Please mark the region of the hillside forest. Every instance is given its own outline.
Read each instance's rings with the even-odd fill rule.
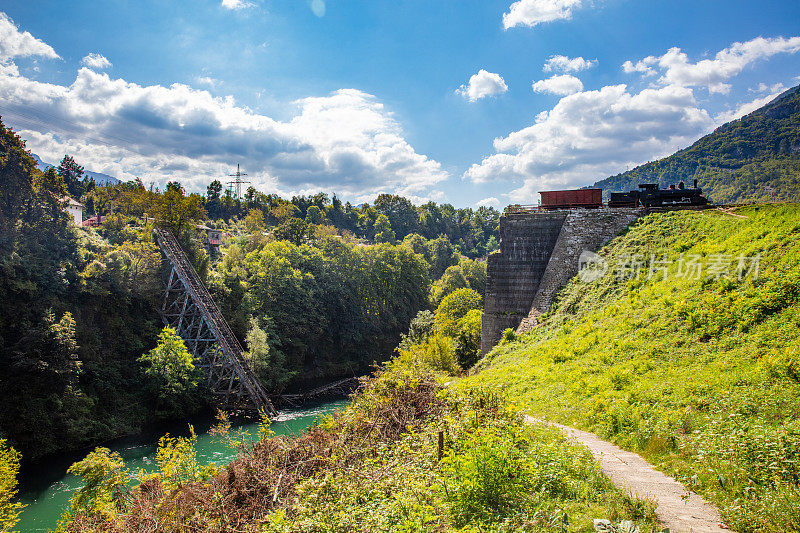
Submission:
[[[208,287],[270,392],[293,391],[368,372],[373,363],[388,359],[418,312],[434,310],[451,292],[466,288],[482,293],[485,282],[485,262],[480,258],[497,247],[498,212],[490,208],[460,209],[431,202],[418,207],[402,196],[380,195],[372,205],[354,206],[323,194],[286,200],[249,189],[242,199],[235,198],[216,181],[209,184],[206,195],[187,194],[178,182],[169,183],[163,191],[146,187],[138,180],[99,188],[83,175],[83,168],[67,155],[59,166],[41,172],[22,141],[14,132],[0,124],[0,300],[0,319],[0,435],[29,461],[139,430],[145,425],[208,410],[210,405],[191,359],[174,331],[164,330],[158,311],[167,267],[151,235],[154,224],[171,230]],[[99,228],[77,228],[64,211],[65,199],[71,193],[93,214],[107,217]],[[219,228],[224,234],[219,251],[203,245],[206,227]]]

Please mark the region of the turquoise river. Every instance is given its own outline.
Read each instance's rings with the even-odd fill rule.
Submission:
[[[63,513],[68,509],[72,493],[81,486],[80,478],[65,473],[72,462],[80,459],[80,455],[53,459],[45,463],[28,468],[23,474],[20,493],[21,499],[27,506],[22,514],[20,523],[14,528],[21,533],[45,532],[54,529]],[[155,470],[154,458],[158,439],[167,432],[173,435],[188,435],[188,422],[178,425],[164,426],[141,435],[119,439],[105,445],[122,456],[128,469],[133,472]],[[342,400],[283,412],[275,418],[271,427],[277,435],[300,435],[319,417],[345,407],[348,401]],[[218,466],[226,465],[238,453],[224,444],[221,438],[207,434],[211,421],[201,419],[192,422],[198,437],[196,450],[198,461],[201,465],[213,463]],[[249,440],[257,440],[258,423],[247,423],[239,428],[247,433]]]

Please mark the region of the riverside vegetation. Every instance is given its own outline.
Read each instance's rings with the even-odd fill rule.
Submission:
[[[602,251],[612,270],[592,284],[574,278],[536,329],[515,339],[513,332],[479,364],[479,372],[468,380],[475,386],[500,386],[536,416],[590,430],[640,454],[716,504],[730,528],[742,532],[800,532],[800,270],[800,205],[763,205],[737,209],[738,218],[715,210],[652,214],[639,221]],[[701,265],[723,264],[696,277],[680,275],[681,257],[699,256]],[[760,256],[759,271],[740,277],[737,273],[739,255]],[[617,276],[614,268],[636,258],[645,263],[639,276]],[[652,253],[661,262],[651,277],[648,266]]]
[[[294,439],[271,435],[267,420],[262,427],[260,440],[251,446],[240,442],[222,413],[216,432],[242,452],[227,468],[199,467],[194,456],[193,437],[162,439],[157,455],[158,471],[150,474],[125,472],[119,457],[100,447],[70,469],[85,478],[85,487],[77,492],[60,528],[64,532],[113,531],[266,531],[273,532],[434,531],[592,531],[594,517],[607,517],[631,528],[634,520],[644,531],[654,524],[653,503],[630,498],[614,487],[584,448],[568,442],[556,429],[524,423],[520,410],[494,387],[476,387],[456,380],[466,362],[457,355],[458,349],[473,361],[479,349],[474,317],[482,305],[481,296],[463,287],[445,297],[434,313],[422,312],[416,317],[396,356],[364,381],[345,411],[324,418],[305,435]],[[133,485],[126,483],[131,474],[137,478]]]

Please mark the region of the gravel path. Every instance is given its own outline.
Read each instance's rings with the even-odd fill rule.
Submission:
[[[731,533],[730,529],[725,526],[716,508],[672,478],[658,471],[639,455],[626,451],[611,443],[602,440],[593,434],[565,426],[527,417],[528,422],[544,423],[558,428],[575,441],[587,447],[604,471],[617,486],[634,496],[649,498],[657,502],[656,514],[663,526],[670,529],[672,533]]]

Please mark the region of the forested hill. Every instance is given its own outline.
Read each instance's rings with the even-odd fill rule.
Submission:
[[[640,182],[659,183],[664,187],[682,181],[689,183],[695,178],[712,201],[719,203],[782,201],[800,201],[800,85],[787,91],[767,105],[739,119],[723,125],[691,146],[663,159],[648,163],[598,182],[594,185],[608,191],[625,191],[636,188]]]

